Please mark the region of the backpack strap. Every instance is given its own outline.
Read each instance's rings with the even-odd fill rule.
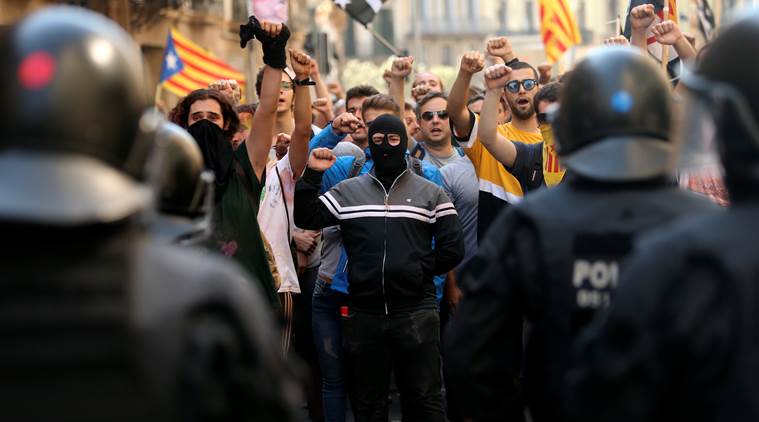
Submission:
[[[426,154],[426,152],[422,146],[422,142],[418,142],[415,146],[410,153],[411,156],[420,160],[423,160]]]
[[[422,162],[421,160],[417,158],[412,156],[408,156],[407,159],[409,169],[410,168],[418,175],[422,177],[424,177]]]
[[[363,158],[355,158],[352,164],[351,170],[350,171],[348,175],[348,178],[352,178],[358,176],[364,165],[367,159]]]

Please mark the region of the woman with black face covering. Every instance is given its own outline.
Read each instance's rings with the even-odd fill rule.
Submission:
[[[290,33],[284,24],[255,21],[256,25],[251,24],[249,38],[258,38],[264,50],[264,76],[259,106],[253,118],[253,128],[248,139],[234,151],[230,140],[240,124],[232,104],[216,90],[196,90],[180,102],[170,115],[173,121],[188,130],[200,147],[207,167],[215,172],[216,180],[215,234],[211,246],[236,260],[256,278],[267,296],[273,308],[281,308],[275,281],[270,271],[257,218],[259,202],[265,182],[265,169],[271,144],[282,70],[285,66],[285,45]]]

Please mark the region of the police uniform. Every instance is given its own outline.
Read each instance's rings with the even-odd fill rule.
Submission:
[[[629,49],[605,48],[589,55],[576,69],[564,87],[562,106],[553,122],[561,161],[568,168],[564,183],[553,189],[538,191],[499,216],[482,245],[478,256],[468,265],[460,283],[465,295],[447,336],[446,366],[464,414],[475,420],[523,420],[526,405],[535,421],[568,420],[562,405],[563,377],[572,364],[572,341],[600,308],[607,306],[637,235],[677,219],[686,214],[714,209],[710,201],[676,188],[666,177],[671,150],[667,137],[670,115],[667,83],[648,59]],[[529,323],[529,328],[523,344],[523,318]]]
[[[0,35],[0,198],[0,226],[6,246],[0,261],[0,410],[3,420],[57,421],[291,420],[295,388],[277,350],[265,305],[260,295],[235,264],[187,249],[157,245],[140,222],[151,205],[150,191],[135,178],[144,166],[148,148],[140,136],[140,117],[147,103],[139,47],[113,22],[96,13],[73,7],[53,7],[33,14]]]
[[[696,74],[685,73],[681,80],[687,111],[683,127],[693,129],[684,141],[687,146],[716,145],[732,204],[726,212],[692,219],[645,237],[638,245],[612,305],[604,317],[594,324],[580,342],[577,366],[568,376],[572,407],[578,418],[600,421],[666,421],[677,420],[700,421],[758,420],[757,392],[759,388],[756,308],[758,299],[756,282],[759,275],[755,244],[759,234],[757,190],[759,158],[759,66],[755,58],[758,51],[755,41],[759,35],[759,15],[753,14],[741,19],[723,31],[706,53]]]

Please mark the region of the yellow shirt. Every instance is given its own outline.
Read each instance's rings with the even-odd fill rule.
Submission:
[[[479,139],[478,132],[479,116],[471,113],[471,125],[469,137],[464,139],[457,138],[459,144],[473,164],[479,180],[479,198],[478,233],[481,239],[485,232],[500,211],[509,203],[514,204],[520,202],[524,194],[519,181],[505,169],[503,165],[486,149]],[[542,137],[539,132],[533,133],[520,130],[513,127],[510,122],[497,127],[498,132],[507,139],[530,144],[542,142]]]

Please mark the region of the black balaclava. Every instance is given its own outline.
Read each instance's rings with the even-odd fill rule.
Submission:
[[[230,137],[217,125],[206,119],[202,119],[189,126],[187,130],[195,140],[201,150],[206,168],[213,171],[215,175],[215,179],[217,188],[222,190],[227,184],[231,169],[234,152]]]
[[[391,114],[385,114],[375,119],[369,128],[368,133],[368,142],[374,164],[374,170],[376,175],[387,191],[397,177],[407,168],[407,165],[405,156],[407,149],[408,142],[406,129],[402,120],[396,116]],[[387,136],[389,134],[396,134],[400,136],[401,142],[396,146],[390,146]],[[378,133],[385,134],[382,144],[376,144],[372,141],[373,135]]]

